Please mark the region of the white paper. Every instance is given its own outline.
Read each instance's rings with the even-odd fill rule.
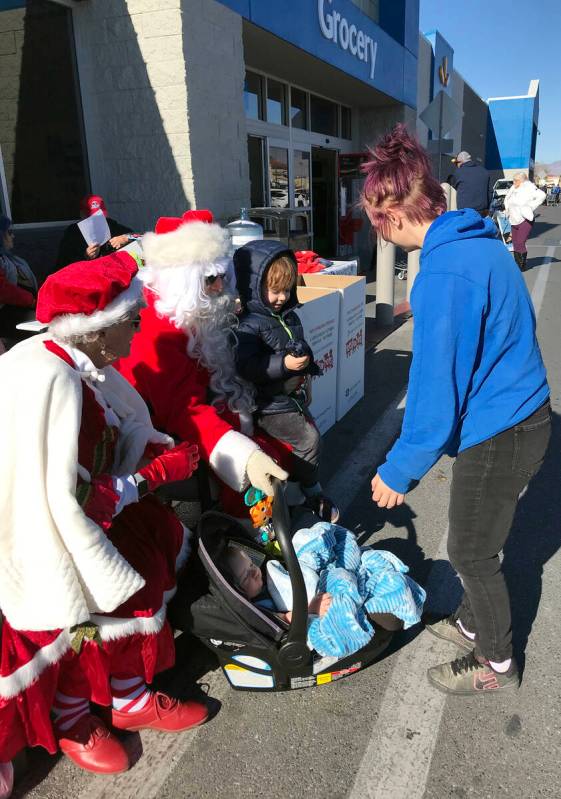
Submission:
[[[100,209],[90,216],[78,222],[78,226],[88,246],[95,245],[101,245],[107,242],[111,236],[108,224],[105,216]]]
[[[20,323],[16,325],[16,329],[36,333],[38,333],[48,328],[48,325],[37,320],[31,320],[29,321]]]

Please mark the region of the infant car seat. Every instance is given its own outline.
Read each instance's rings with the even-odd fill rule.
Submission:
[[[308,603],[303,576],[292,544],[289,511],[284,496],[284,485],[275,480],[273,524],[282,559],[290,577],[293,596],[292,623],[288,624],[279,615],[256,606],[231,585],[216,564],[229,541],[235,541],[261,567],[268,557],[261,547],[249,540],[243,526],[231,516],[211,510],[202,516],[198,528],[200,561],[208,577],[209,591],[191,604],[187,617],[189,630],[214,652],[231,686],[237,690],[280,691],[326,684],[358,671],[371,663],[388,647],[393,634],[373,624],[375,632],[368,644],[353,654],[340,659],[320,656],[307,646]]]

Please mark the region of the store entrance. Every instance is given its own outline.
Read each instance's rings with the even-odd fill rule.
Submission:
[[[311,156],[312,186],[313,248],[320,256],[328,258],[337,258],[337,221],[338,217],[337,200],[337,151],[318,147],[311,147]]]

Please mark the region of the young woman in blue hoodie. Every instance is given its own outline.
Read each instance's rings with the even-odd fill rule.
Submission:
[[[443,190],[431,173],[428,156],[401,124],[371,149],[371,158],[364,168],[366,175],[362,203],[377,234],[408,251],[421,250],[420,269],[411,296],[414,324],[413,353],[406,410],[401,433],[372,481],[373,502],[388,509],[401,504],[406,494],[444,454],[455,456],[449,511],[448,555],[465,588],[462,602],[454,615],[426,627],[431,633],[460,647],[469,654],[427,670],[432,685],[448,693],[465,694],[519,687],[519,674],[512,652],[510,600],[499,557],[508,537],[519,496],[542,464],[550,435],[549,387],[535,331],[535,315],[522,275],[498,238],[493,223],[470,209],[447,213]]]

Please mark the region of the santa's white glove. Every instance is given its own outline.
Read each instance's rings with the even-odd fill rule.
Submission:
[[[274,492],[270,477],[276,477],[281,480],[286,480],[289,474],[281,468],[273,459],[261,450],[256,450],[250,456],[246,464],[247,476],[252,486],[262,491],[268,496],[272,496]]]

